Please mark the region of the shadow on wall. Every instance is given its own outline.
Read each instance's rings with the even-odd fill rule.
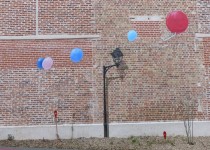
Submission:
[[[127,72],[125,71],[128,70],[128,67],[126,63],[124,63],[126,62],[122,60],[122,61],[120,65],[117,70],[118,74],[119,73],[121,81],[122,80],[126,77]]]
[[[114,77],[106,77],[106,87],[105,85],[106,89],[105,88],[106,92],[106,97],[107,101],[109,99],[108,97],[109,93],[108,95],[108,90],[109,84],[113,81],[117,79],[121,79],[121,82],[126,76],[126,70],[128,70],[128,66],[126,65],[125,61],[122,60],[118,68],[117,67],[117,72],[120,74]],[[107,110],[109,110],[109,103],[110,102],[106,101]],[[107,120],[108,122],[106,123],[109,123],[109,111],[107,114]]]

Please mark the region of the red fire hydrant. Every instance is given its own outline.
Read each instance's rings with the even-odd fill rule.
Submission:
[[[163,133],[164,139],[166,139],[167,134],[165,130]]]

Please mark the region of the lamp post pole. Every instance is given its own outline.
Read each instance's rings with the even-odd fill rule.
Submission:
[[[104,137],[109,137],[109,130],[108,115],[107,108],[106,93],[106,74],[109,69],[115,66],[119,67],[117,66],[119,65],[115,64],[113,65],[107,66],[103,66],[103,87],[104,97],[103,95],[104,101],[104,125],[103,123],[104,127]]]
[[[107,108],[106,93],[106,74],[109,69],[115,66],[118,68],[120,64],[120,63],[122,60],[123,54],[120,50],[119,48],[116,48],[111,54],[113,58],[113,60],[115,64],[113,65],[107,66],[103,66],[103,89],[104,94],[103,99],[104,97],[104,124],[103,122],[104,128],[104,137],[109,137],[109,123]]]

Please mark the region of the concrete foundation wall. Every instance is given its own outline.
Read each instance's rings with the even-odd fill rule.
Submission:
[[[128,123],[113,123],[109,125],[109,131],[110,137],[115,137],[124,138],[132,136],[162,136],[163,131],[166,131],[168,136],[174,136],[179,135],[186,136],[185,128],[183,122],[179,121],[172,122],[150,122]],[[8,134],[13,135],[16,140],[35,139],[56,139],[56,127],[53,125],[47,125],[43,126],[0,126],[0,140],[8,139]],[[87,138],[94,137],[102,138],[104,136],[103,129],[103,124],[69,124],[67,125],[58,125],[58,133],[60,138],[63,139],[78,138],[83,137]],[[210,121],[194,121],[193,126],[193,136],[210,136],[210,132],[206,132],[210,130]]]

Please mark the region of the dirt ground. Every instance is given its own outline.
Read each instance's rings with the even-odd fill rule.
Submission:
[[[140,137],[118,138],[81,138],[77,139],[61,140],[25,140],[21,141],[13,140],[4,140],[0,141],[0,146],[7,147],[19,147],[46,148],[68,149],[79,150],[210,150],[210,137],[199,137],[193,138],[193,140],[194,144],[192,145],[187,143],[187,137],[179,136],[175,136],[177,137],[168,137],[166,140],[162,137]]]

